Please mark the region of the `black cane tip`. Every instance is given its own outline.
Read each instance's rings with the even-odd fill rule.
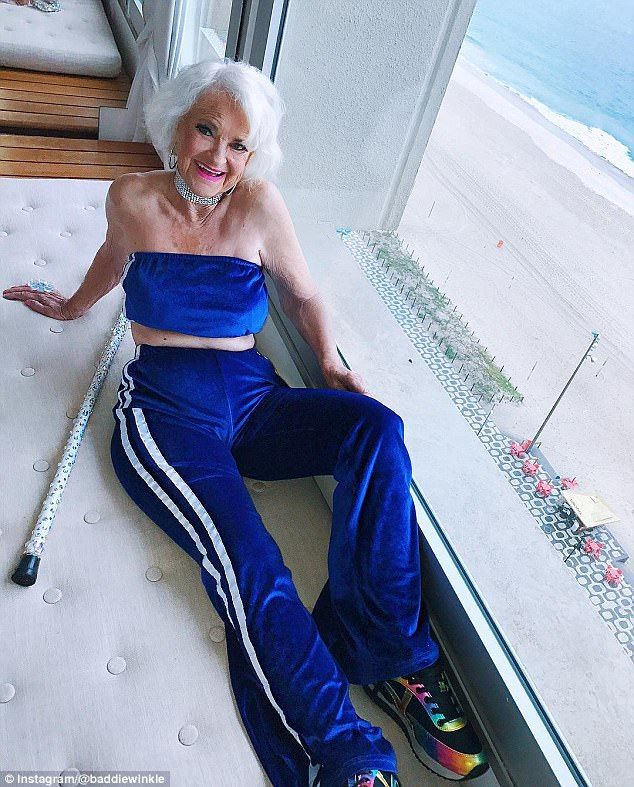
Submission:
[[[13,582],[22,586],[31,586],[36,582],[40,560],[39,556],[28,554],[23,554],[17,568],[11,576]]]

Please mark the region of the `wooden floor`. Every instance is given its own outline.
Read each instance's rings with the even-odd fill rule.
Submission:
[[[150,143],[98,140],[99,107],[125,107],[130,89],[130,78],[124,74],[112,79],[69,75],[0,67],[0,176],[107,179],[111,180],[126,172],[163,169],[163,164]]]
[[[0,133],[0,176],[66,178],[83,178],[112,180],[124,173],[163,169],[163,163],[150,143],[62,138],[42,136],[24,136]]]
[[[125,108],[130,86],[130,79],[124,74],[112,79],[80,76],[6,68],[0,68],[0,128],[6,128],[41,131],[63,131],[97,138],[99,111],[99,106],[120,107]]]

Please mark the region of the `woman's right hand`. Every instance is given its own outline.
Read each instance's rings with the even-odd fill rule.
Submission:
[[[3,291],[3,297],[10,300],[16,300],[23,301],[28,308],[39,313],[57,320],[66,321],[76,319],[77,315],[72,315],[67,305],[69,300],[56,290],[45,292],[32,288],[27,284],[22,285],[15,285]]]

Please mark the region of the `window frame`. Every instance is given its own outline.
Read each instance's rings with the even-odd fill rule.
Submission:
[[[118,0],[119,5],[133,34],[137,38],[143,28],[145,21],[143,15],[143,4],[144,0]]]

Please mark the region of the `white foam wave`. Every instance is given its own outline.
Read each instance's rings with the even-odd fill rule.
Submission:
[[[580,142],[588,149],[601,157],[630,177],[634,178],[634,161],[627,146],[602,129],[586,125],[581,122],[555,112],[547,106],[534,98],[526,96],[505,83],[504,86],[540,112],[546,119]]]

